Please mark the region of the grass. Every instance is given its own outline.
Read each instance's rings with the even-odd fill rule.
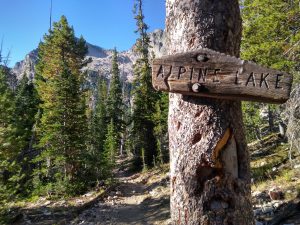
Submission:
[[[255,182],[259,182],[267,180],[272,180],[274,179],[274,175],[276,175],[276,170],[279,165],[288,160],[288,149],[287,145],[281,145],[276,148],[271,150],[270,149],[269,155],[255,159],[252,159],[251,164],[251,170],[252,178],[253,178]]]

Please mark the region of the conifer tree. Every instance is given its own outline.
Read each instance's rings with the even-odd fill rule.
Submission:
[[[112,119],[116,133],[117,148],[119,149],[120,148],[121,140],[121,136],[124,124],[122,119],[124,114],[124,106],[122,98],[122,87],[120,79],[120,73],[118,65],[118,53],[116,49],[114,49],[113,54],[112,61],[111,80],[107,102],[107,108],[108,122]]]
[[[14,145],[13,133],[14,129],[13,124],[14,98],[13,92],[9,86],[9,82],[10,70],[6,66],[5,60],[3,63],[2,50],[2,44],[1,42],[0,51],[0,224],[5,224],[7,223],[5,215],[9,210],[7,204],[11,200],[15,199],[16,192],[14,188],[14,181],[10,179],[16,172],[20,171],[20,166],[16,163],[17,153],[17,149]]]
[[[300,38],[300,24],[299,19],[300,13],[299,4],[299,0],[291,1],[273,0],[275,1],[259,0],[246,0],[241,1],[243,22],[243,37],[241,49],[242,58],[253,61],[268,67],[293,73],[295,81],[299,80],[299,62],[300,50],[299,46]],[[257,130],[260,125],[262,120],[259,116],[260,110],[263,107],[257,107],[257,103],[244,103],[244,110],[247,133],[253,138],[253,134],[258,134]],[[278,123],[278,106],[268,105],[268,114],[269,130],[271,133],[274,129],[274,123]],[[255,119],[251,120],[250,118],[255,115]],[[248,134],[248,140],[251,139]]]
[[[12,119],[14,109],[13,106],[14,98],[12,90],[9,87],[7,80],[7,76],[9,75],[9,71],[8,68],[0,66],[0,141],[1,145],[0,146],[1,154],[5,154],[5,153],[9,154],[9,150],[12,146],[12,144],[10,138],[12,127],[11,128],[13,117]]]
[[[33,165],[31,162],[35,153],[33,147],[35,136],[34,131],[35,117],[38,111],[39,100],[37,94],[37,92],[31,80],[30,82],[28,78],[25,73],[18,85],[16,90],[15,103],[13,115],[13,124],[14,130],[13,134],[14,140],[14,145],[18,148],[17,152],[18,156],[17,164],[21,167],[20,172],[14,175],[15,180],[14,189],[18,191],[23,194],[28,194],[31,192],[32,184],[32,173]]]
[[[12,176],[20,171],[20,167],[17,163],[18,149],[14,144],[14,128],[13,123],[14,101],[14,97],[13,93],[8,84],[9,69],[7,67],[0,65],[0,197],[2,196],[8,198],[15,194],[14,191],[14,183]]]
[[[103,174],[108,178],[112,178],[113,176],[112,171],[115,166],[116,162],[115,163],[116,157],[116,153],[118,145],[117,140],[117,132],[115,129],[114,123],[112,117],[108,126],[106,137],[104,144],[104,150],[102,158]]]
[[[162,93],[161,93],[158,100],[155,105],[155,112],[153,115],[153,120],[155,124],[154,133],[156,138],[157,152],[157,161],[159,164],[163,164],[164,162],[168,162],[169,159],[168,154],[168,126],[167,122],[168,112],[168,105],[169,103],[168,98],[168,94]]]
[[[97,85],[97,92],[95,108],[92,114],[91,118],[90,135],[89,139],[91,140],[89,152],[90,152],[89,159],[90,159],[87,165],[90,169],[96,181],[104,178],[102,165],[103,161],[102,157],[103,155],[105,138],[106,138],[108,118],[107,117],[107,111],[106,107],[107,97],[107,81],[103,78],[99,78]]]
[[[32,129],[35,122],[35,116],[38,110],[39,98],[38,100],[37,92],[32,81],[31,82],[25,74],[20,81],[17,87],[16,92],[15,102],[14,121],[16,128],[16,133],[15,131],[16,138],[20,140],[21,144],[21,148],[25,150],[30,150],[30,141],[32,137]]]
[[[142,8],[142,0],[137,0],[135,4],[135,16],[137,27],[136,31],[139,35],[134,51],[139,56],[134,66],[134,74],[135,78],[133,86],[133,96],[134,100],[132,120],[133,126],[131,136],[133,140],[134,151],[137,156],[137,162],[140,166],[142,163],[142,150],[144,148],[145,164],[149,166],[153,166],[153,158],[157,157],[156,142],[154,132],[154,127],[155,125],[152,117],[155,110],[155,106],[157,99],[157,95],[152,87],[151,78],[151,70],[149,62],[149,56],[150,40],[147,34],[148,26],[144,22],[144,16]]]
[[[100,79],[98,86],[98,97],[97,104],[95,110],[95,119],[97,122],[97,132],[98,148],[102,150],[103,150],[104,142],[107,131],[108,118],[107,113],[107,96],[108,90],[107,85],[107,81],[103,78],[104,79]]]
[[[84,95],[81,87],[83,79],[83,74],[80,69],[84,66],[84,57],[87,51],[86,42],[82,37],[78,39],[75,37],[74,30],[68,24],[66,17],[62,16],[59,22],[53,23],[53,30],[50,30],[48,34],[44,36],[44,42],[40,43],[39,48],[39,60],[37,66],[37,90],[42,102],[40,106],[42,110],[42,114],[38,128],[39,142],[39,146],[42,150],[40,155],[35,159],[40,165],[40,169],[36,171],[40,185],[45,186],[51,191],[65,193],[73,193],[82,191],[84,184],[84,164],[86,148],[85,136],[87,128],[86,123]]]
[[[300,36],[299,32],[300,26],[299,18],[300,14],[299,4],[299,0],[289,1],[275,0],[271,1],[265,0],[244,0],[242,3],[243,31],[243,37],[241,53],[243,59],[251,60],[272,68],[289,72],[293,71],[298,63],[299,59],[299,53],[300,49],[299,46]]]
[[[242,105],[242,109],[244,113],[244,117],[243,118],[246,131],[246,138],[248,143],[249,143],[256,140],[261,140],[262,136],[262,133],[260,127],[263,123],[263,121],[260,115],[260,111],[261,103],[245,102],[243,102]]]

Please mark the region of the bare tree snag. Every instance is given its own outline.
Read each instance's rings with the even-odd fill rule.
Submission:
[[[170,93],[169,124],[171,168],[171,215],[173,224],[204,225],[250,225],[254,224],[250,194],[250,175],[249,156],[247,151],[242,119],[241,105],[239,101],[222,100],[210,98],[189,96]],[[238,0],[166,0],[166,9],[167,13],[166,24],[168,55],[196,50],[202,48],[207,48],[230,55],[238,57],[239,53],[241,37],[241,21]]]

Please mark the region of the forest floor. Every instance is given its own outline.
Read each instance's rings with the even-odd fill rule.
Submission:
[[[167,165],[140,173],[130,173],[127,169],[129,168],[127,160],[119,160],[118,169],[115,173],[116,177],[116,183],[110,188],[89,192],[84,195],[70,199],[58,200],[53,200],[45,198],[41,198],[36,201],[31,203],[25,202],[24,205],[19,205],[18,213],[13,214],[15,218],[12,224],[21,225],[25,224],[48,225],[61,225],[65,224],[72,225],[115,225],[129,224],[138,225],[165,225],[170,224],[169,193],[169,177],[168,172],[169,166]],[[252,187],[253,211],[255,215],[257,225],[281,225],[285,224],[300,225],[300,156],[296,154],[292,154],[293,161],[289,161],[288,146],[276,135],[271,135],[258,142],[249,145],[249,150],[251,157]]]

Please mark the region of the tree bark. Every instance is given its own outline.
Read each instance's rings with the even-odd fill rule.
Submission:
[[[268,118],[269,128],[269,132],[273,132],[274,130],[274,114],[272,110],[270,105],[268,105]]]
[[[250,225],[254,224],[251,201],[250,170],[249,156],[246,145],[242,119],[241,102],[188,96],[178,94],[170,94],[169,120],[168,118],[169,127],[171,167],[171,212],[172,224],[231,225]],[[167,51],[168,55],[185,52],[202,48],[207,48],[235,56],[239,56],[241,36],[241,21],[238,0],[166,0],[166,6],[167,16],[166,21]]]

